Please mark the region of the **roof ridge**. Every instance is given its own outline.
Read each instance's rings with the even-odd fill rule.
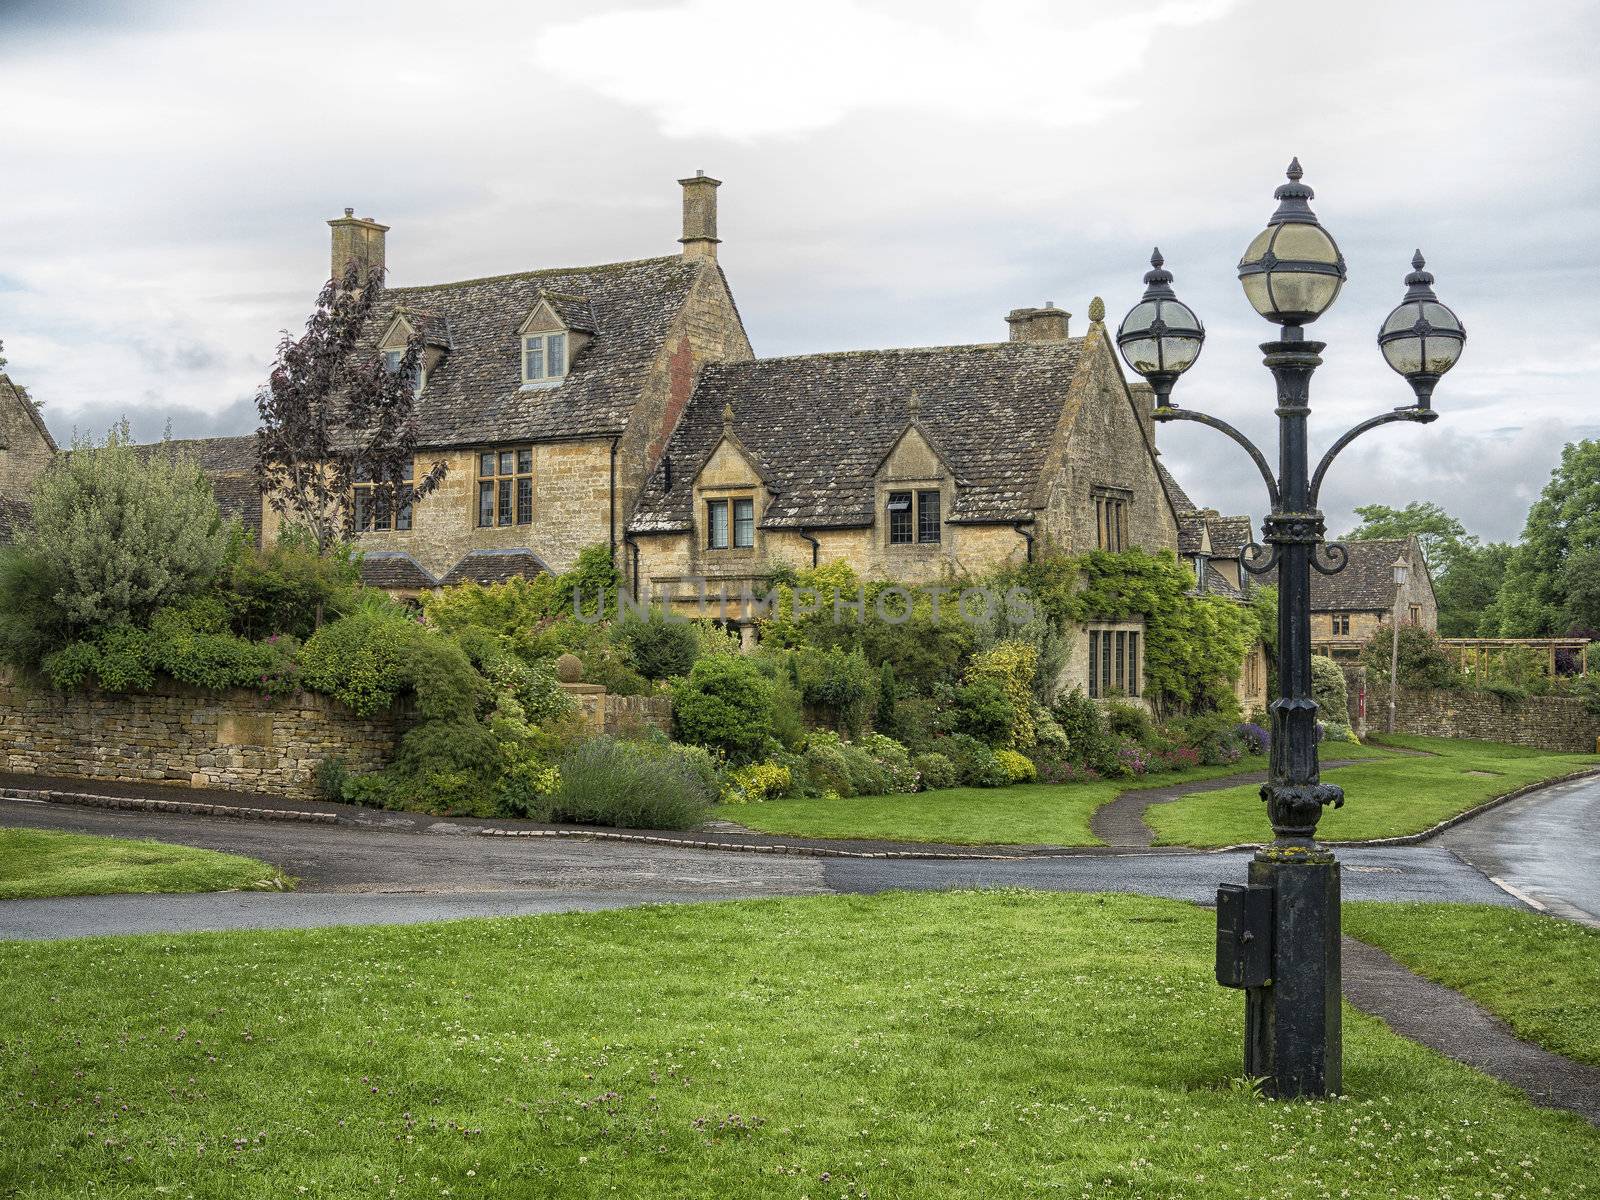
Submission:
[[[515,279],[531,279],[543,276],[594,273],[658,263],[687,261],[680,255],[666,255],[648,258],[582,266],[541,268],[462,280],[388,288],[384,291],[386,296],[393,296],[486,284]]]
[[[954,351],[997,350],[1012,349],[1029,351],[1043,347],[1080,347],[1085,338],[1079,337],[1051,342],[1023,342],[1005,341],[986,343],[964,343],[928,346],[826,351],[801,354],[761,357],[735,362],[708,364],[706,370],[720,370],[806,360],[880,356],[885,355],[910,355]]]

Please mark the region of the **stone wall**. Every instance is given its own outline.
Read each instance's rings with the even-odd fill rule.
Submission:
[[[634,735],[651,726],[670,734],[672,713],[670,698],[665,696],[625,696],[610,694],[602,685],[561,682],[560,687],[576,705],[583,719],[597,732],[618,736]]]
[[[1532,696],[1520,701],[1506,701],[1488,691],[1445,691],[1400,689],[1396,699],[1396,733],[1502,742],[1546,750],[1573,753],[1595,753],[1600,732],[1600,717],[1588,712],[1582,700],[1570,697]],[[1366,730],[1379,734],[1387,729],[1389,696],[1387,682],[1377,681],[1368,688],[1366,708]],[[1352,713],[1356,702],[1352,691]]]
[[[359,718],[335,702],[305,693],[275,701],[249,691],[210,692],[170,683],[154,693],[57,692],[0,674],[0,771],[226,789],[298,798],[315,795],[314,773],[320,761],[337,755],[353,771],[376,770],[391,758],[398,730],[395,717]]]

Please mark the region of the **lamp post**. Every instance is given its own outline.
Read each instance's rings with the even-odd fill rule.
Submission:
[[[1218,982],[1246,989],[1245,1070],[1277,1097],[1325,1096],[1341,1090],[1339,866],[1333,854],[1314,841],[1322,807],[1343,805],[1342,788],[1319,781],[1317,711],[1311,688],[1310,571],[1335,574],[1349,562],[1345,547],[1324,541],[1324,519],[1316,504],[1323,478],[1335,457],[1358,436],[1385,423],[1432,421],[1431,396],[1438,379],[1458,360],[1466,335],[1459,319],[1435,297],[1419,251],[1404,300],[1382,324],[1378,340],[1385,360],[1410,383],[1416,401],[1363,422],[1339,437],[1311,472],[1308,453],[1309,382],[1325,344],[1306,339],[1304,328],[1332,306],[1347,275],[1344,258],[1309,206],[1313,194],[1296,159],[1275,194],[1279,207],[1246,250],[1237,271],[1247,298],[1260,315],[1281,327],[1281,337],[1260,347],[1276,385],[1279,449],[1276,475],[1262,451],[1234,427],[1210,415],[1180,408],[1170,399],[1174,384],[1198,357],[1206,334],[1196,315],[1177,298],[1160,252],[1154,253],[1144,295],[1119,327],[1117,341],[1128,364],[1153,386],[1156,421],[1190,420],[1208,425],[1237,442],[1250,456],[1265,482],[1271,510],[1263,525],[1264,548],[1253,543],[1240,551],[1241,566],[1254,575],[1278,568],[1279,693],[1271,705],[1273,735],[1268,782],[1261,789],[1275,838],[1252,859],[1247,885],[1223,885],[1218,894]]]
[[[1396,698],[1398,687],[1398,648],[1401,602],[1408,575],[1408,565],[1403,554],[1392,565],[1393,580],[1395,585],[1395,597],[1392,620],[1391,672],[1389,686],[1389,704],[1388,733],[1393,734],[1396,728]]]

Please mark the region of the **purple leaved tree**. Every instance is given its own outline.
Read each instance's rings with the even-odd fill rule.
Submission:
[[[365,273],[353,262],[340,280],[330,280],[318,295],[316,307],[299,339],[284,333],[269,380],[258,392],[257,480],[269,504],[287,524],[305,530],[321,555],[354,537],[358,522],[351,486],[359,480],[371,514],[379,520],[415,505],[436,489],[445,476],[445,463],[436,461],[421,478],[412,478],[417,436],[416,402],[424,345],[420,331],[412,332],[395,370],[363,335],[383,295],[383,270],[375,267]]]

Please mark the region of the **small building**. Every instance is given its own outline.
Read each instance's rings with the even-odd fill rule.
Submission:
[[[1414,535],[1404,539],[1349,540],[1342,543],[1350,556],[1345,569],[1331,576],[1312,571],[1310,595],[1312,652],[1341,660],[1357,659],[1365,643],[1392,623],[1398,604],[1399,621],[1437,632],[1438,608],[1430,573],[1418,539]],[[1407,562],[1407,581],[1398,594],[1392,571],[1397,559]]]
[[[33,485],[57,452],[57,446],[32,398],[5,373],[0,373],[0,546],[13,543],[30,516],[29,496]]]

